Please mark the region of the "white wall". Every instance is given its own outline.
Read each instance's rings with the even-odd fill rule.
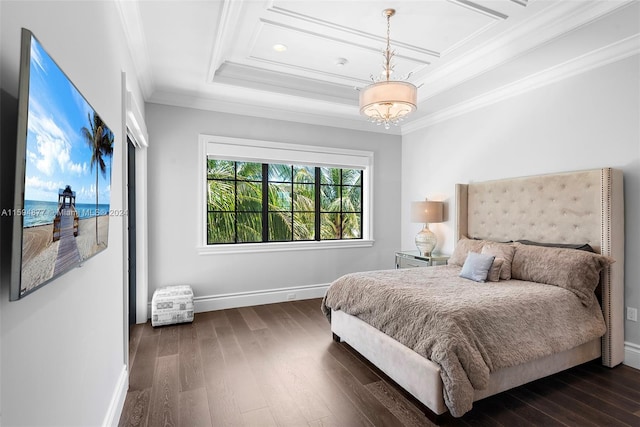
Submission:
[[[640,58],[637,54],[520,95],[414,132],[403,137],[402,168],[402,248],[411,248],[418,226],[409,222],[409,202],[426,197],[447,200],[450,213],[448,223],[433,226],[441,241],[443,252],[450,254],[454,246],[454,187],[456,183],[605,167],[621,168],[625,173],[625,297],[627,306],[640,307],[640,227],[637,221],[640,215]],[[580,50],[588,50],[590,43],[597,45],[608,32],[602,31],[604,21],[593,24],[599,31],[586,27],[571,35]],[[627,347],[627,356],[636,358],[636,345],[640,344],[640,323],[626,321],[625,340],[632,345]],[[533,67],[535,57],[559,55],[555,45],[550,44],[528,54]],[[605,17],[609,26],[625,22],[622,16],[638,12],[636,5],[623,11],[620,16]],[[630,31],[637,33],[639,24],[636,18]],[[567,56],[566,47],[561,56]]]
[[[301,124],[153,104],[146,105],[150,144],[148,151],[149,229],[149,298],[157,287],[175,284],[192,284],[196,299],[208,298],[210,303],[205,307],[212,308],[262,301],[273,301],[267,291],[275,289],[327,284],[341,275],[349,272],[394,267],[394,253],[400,245],[400,172],[401,144],[399,136],[372,133]],[[200,133],[215,135],[291,143],[374,151],[374,247],[366,248],[310,250],[266,253],[198,255],[195,248],[198,242],[197,200],[198,176],[198,137]],[[256,297],[248,299],[238,295],[225,302],[219,299],[220,295],[250,293]],[[297,297],[312,295],[297,289]],[[275,300],[284,300],[286,294],[275,295]]]
[[[83,266],[68,273],[17,302],[9,302],[8,271],[2,271],[0,300],[2,353],[1,357],[2,421],[3,425],[48,425],[83,426],[100,425],[119,414],[117,399],[122,397],[126,383],[123,312],[123,274],[124,266],[123,217],[110,217],[108,249],[85,262]],[[121,70],[132,72],[118,15],[113,2],[4,1],[0,2],[1,14],[1,64],[2,90],[15,101],[17,90],[21,26],[30,29],[108,124],[116,136],[112,180],[112,208],[123,208],[123,130]],[[3,127],[14,119],[8,109],[2,109]],[[138,98],[140,92],[135,81],[126,83]],[[3,261],[8,255],[7,246],[10,242],[2,241]],[[15,144],[15,136],[2,140],[2,144]],[[7,193],[8,181],[2,180],[3,195]]]

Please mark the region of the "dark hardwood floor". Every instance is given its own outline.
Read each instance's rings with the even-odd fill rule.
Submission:
[[[154,328],[149,323],[133,328],[130,338],[130,385],[119,426],[427,426],[432,424],[415,401],[346,344],[332,342],[329,324],[320,311],[320,299],[314,299],[196,314],[194,323]],[[442,425],[530,426],[640,426],[640,371],[623,365],[610,370],[596,363],[589,363],[475,403],[474,409],[459,419],[444,417]]]

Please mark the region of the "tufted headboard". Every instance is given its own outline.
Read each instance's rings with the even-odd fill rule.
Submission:
[[[602,292],[601,299],[603,312],[607,326],[607,332],[603,338],[602,351],[602,363],[607,366],[615,366],[624,360],[624,208],[622,171],[610,168],[508,179],[456,185],[456,242],[463,236],[499,241],[507,241],[524,239],[548,243],[590,244],[596,252],[610,256],[617,261],[603,271],[601,282]]]

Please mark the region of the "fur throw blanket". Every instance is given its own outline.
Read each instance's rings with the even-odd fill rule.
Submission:
[[[560,287],[518,280],[478,283],[459,277],[460,267],[452,266],[392,270],[348,274],[336,280],[330,287],[322,303],[322,310],[330,320],[331,308],[357,317],[440,366],[444,390],[444,401],[453,416],[459,417],[471,409],[475,391],[487,388],[490,371],[516,365],[578,346],[603,335],[606,329],[600,307],[593,294],[594,304],[584,305],[574,293]]]

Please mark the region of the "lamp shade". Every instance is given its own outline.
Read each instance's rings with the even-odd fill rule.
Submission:
[[[443,202],[437,201],[422,201],[418,202],[412,202],[411,207],[411,222],[428,223],[438,223],[443,222]]]

